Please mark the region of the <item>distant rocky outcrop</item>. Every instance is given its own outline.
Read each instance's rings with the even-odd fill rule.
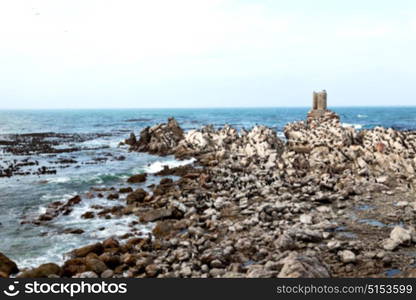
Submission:
[[[226,158],[242,159],[246,164],[251,162],[247,160],[253,160],[253,163],[257,159],[273,164],[283,151],[284,143],[277,137],[276,132],[264,126],[256,126],[249,131],[243,130],[240,132],[228,125],[216,130],[212,125],[206,126],[199,130],[191,130],[184,133],[174,118],[170,118],[168,123],[155,126],[151,128],[145,128],[140,134],[140,139],[133,145],[129,149],[133,151],[146,152],[162,155],[167,155],[172,154],[181,159],[192,157],[198,157],[203,164],[216,163]],[[129,142],[135,139],[131,136]]]
[[[178,144],[184,137],[183,131],[180,127],[177,122],[174,118],[169,118],[168,123],[164,123],[156,125],[152,127],[147,127],[140,132],[140,137],[137,142],[135,135],[131,135],[129,139],[124,142],[131,146],[130,150],[141,152],[147,152],[152,154],[163,155],[167,155],[172,154],[174,149]]]

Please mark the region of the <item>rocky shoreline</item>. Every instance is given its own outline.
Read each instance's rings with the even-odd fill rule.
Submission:
[[[180,179],[163,178],[158,185],[150,186],[151,192],[126,186],[103,190],[91,190],[91,197],[99,194],[110,199],[126,198],[124,204],[104,209],[98,214],[85,214],[84,218],[111,218],[123,215],[137,215],[137,223],[155,223],[151,236],[144,236],[135,231],[121,237],[110,237],[104,241],[73,250],[63,265],[48,263],[32,269],[20,270],[6,255],[0,254],[0,277],[160,277],[242,277],[257,278],[280,277],[380,277],[393,276],[416,277],[415,260],[416,250],[415,203],[416,132],[379,128],[358,131],[341,125],[338,115],[327,110],[318,116],[309,113],[306,120],[287,124],[284,130],[286,141],[280,140],[273,129],[258,125],[249,131],[239,131],[229,126],[217,129],[212,126],[184,132],[173,117],[166,123],[145,128],[137,138],[133,133],[125,142],[131,150],[160,155],[173,155],[179,159],[195,158],[194,164],[160,171],[159,176],[174,175]],[[61,214],[70,214],[72,206],[89,199],[87,194],[70,199],[64,203],[52,203],[46,212],[33,221],[39,226]],[[139,174],[130,178],[127,183],[146,182],[146,175]]]

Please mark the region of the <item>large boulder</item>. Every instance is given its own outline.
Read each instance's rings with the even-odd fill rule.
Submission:
[[[74,258],[66,261],[65,262],[62,268],[63,270],[63,275],[67,277],[71,277],[76,274],[85,272],[87,270],[86,263],[86,259],[84,258]]]
[[[327,278],[331,277],[328,268],[317,258],[312,256],[304,255],[299,254],[295,252],[291,252],[286,258],[279,262],[283,265],[278,277],[281,278]]]
[[[147,175],[145,172],[144,174],[140,174],[134,175],[129,178],[128,178],[127,182],[130,183],[138,183],[145,182],[146,180]]]
[[[137,202],[143,202],[146,197],[148,194],[146,191],[140,188],[138,189],[137,189],[133,192],[128,195],[126,199],[127,200],[127,204],[133,204]]]
[[[396,249],[399,245],[409,245],[412,240],[412,231],[396,225],[392,231],[391,230],[390,237],[383,242],[383,247],[385,250],[392,251]]]
[[[89,245],[73,250],[71,253],[74,257],[84,257],[88,255],[90,253],[94,253],[98,255],[99,255],[102,253],[103,253],[104,248],[102,244],[100,243],[97,243]]]
[[[160,209],[156,209],[141,213],[140,216],[140,220],[143,222],[153,222],[155,221],[174,217],[174,213],[175,213],[174,209],[168,208],[158,208]]]
[[[131,148],[132,151],[147,152],[159,155],[166,155],[173,154],[173,150],[184,137],[183,131],[177,122],[174,118],[169,118],[168,123],[164,123],[156,125],[152,127],[145,127],[140,134],[140,138]]]
[[[19,270],[15,262],[8,258],[7,256],[0,252],[0,272],[1,272],[8,276],[15,273],[19,272]]]
[[[62,270],[57,264],[51,263],[45,263],[47,264],[43,264],[36,268],[31,269],[23,272],[18,275],[17,277],[22,278],[47,278],[54,275],[59,276],[63,275],[62,274]]]
[[[92,271],[97,274],[99,275],[108,269],[108,268],[104,262],[98,259],[94,258],[87,258],[86,261],[86,266],[88,271]]]

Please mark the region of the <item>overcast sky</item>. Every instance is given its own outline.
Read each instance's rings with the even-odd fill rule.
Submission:
[[[0,108],[111,108],[140,107],[310,106],[313,90],[327,89],[329,106],[378,105],[416,105],[416,0],[351,0],[345,1],[323,0],[105,0],[0,0]]]

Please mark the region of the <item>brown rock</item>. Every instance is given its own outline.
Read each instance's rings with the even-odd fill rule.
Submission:
[[[81,218],[88,219],[94,218],[95,215],[94,212],[90,211],[89,211],[85,212],[85,213],[81,215]]]
[[[77,195],[67,201],[66,205],[72,206],[81,202],[82,199],[81,198],[79,195]]]
[[[107,199],[110,200],[112,200],[119,199],[119,195],[117,193],[113,193],[113,194],[108,195]]]
[[[76,274],[85,272],[87,268],[85,264],[86,262],[85,258],[73,258],[75,259],[70,259],[65,262],[62,268],[63,270],[63,275],[67,277],[71,277]]]
[[[146,180],[147,174],[145,173],[143,174],[139,174],[131,176],[127,181],[129,183],[138,183],[145,182]]]
[[[109,268],[113,269],[120,265],[121,261],[120,257],[119,255],[111,254],[106,252],[106,253],[101,254],[99,257],[100,260],[106,264]]]
[[[140,214],[140,220],[143,222],[152,222],[163,219],[168,218],[173,216],[173,211],[172,209],[160,208],[158,209],[156,209],[146,212]]]
[[[83,257],[87,256],[91,252],[96,254],[99,255],[102,253],[103,253],[103,245],[100,243],[97,243],[89,245],[73,250],[71,253],[74,257]]]
[[[126,187],[128,188],[121,188],[119,189],[119,193],[128,193],[133,192],[133,189],[130,187]]]
[[[65,229],[64,232],[64,233],[71,234],[80,234],[84,233],[84,230],[80,229],[68,228],[69,229]]]
[[[53,263],[45,263],[47,264],[43,264],[36,268],[26,271],[23,272],[16,277],[21,278],[47,278],[51,276],[52,275],[61,276],[62,274],[62,269],[57,265]]]
[[[136,144],[137,142],[137,141],[136,137],[134,133],[131,133],[129,138],[124,141],[125,144],[132,146]]]
[[[106,270],[103,272],[102,271],[101,278],[112,278],[114,276],[114,272],[112,270],[108,269]]]
[[[171,234],[175,229],[173,225],[174,225],[172,220],[167,220],[165,221],[158,221],[152,232],[155,237],[160,238],[165,237]]]
[[[115,248],[119,247],[119,241],[114,238],[111,237],[103,241],[103,243],[102,243],[104,248]]]
[[[150,277],[156,277],[160,271],[160,269],[158,265],[154,264],[151,264],[147,266],[146,265],[145,270],[146,274]]]
[[[8,276],[11,274],[15,274],[15,273],[19,272],[19,270],[15,262],[10,259],[2,253],[0,251],[0,272],[2,272]]]
[[[86,260],[86,264],[87,270],[92,271],[99,275],[108,269],[105,263],[98,259],[92,258]]]
[[[136,202],[143,202],[146,196],[147,196],[147,192],[140,188],[131,193],[127,196],[127,204],[132,204]]]

